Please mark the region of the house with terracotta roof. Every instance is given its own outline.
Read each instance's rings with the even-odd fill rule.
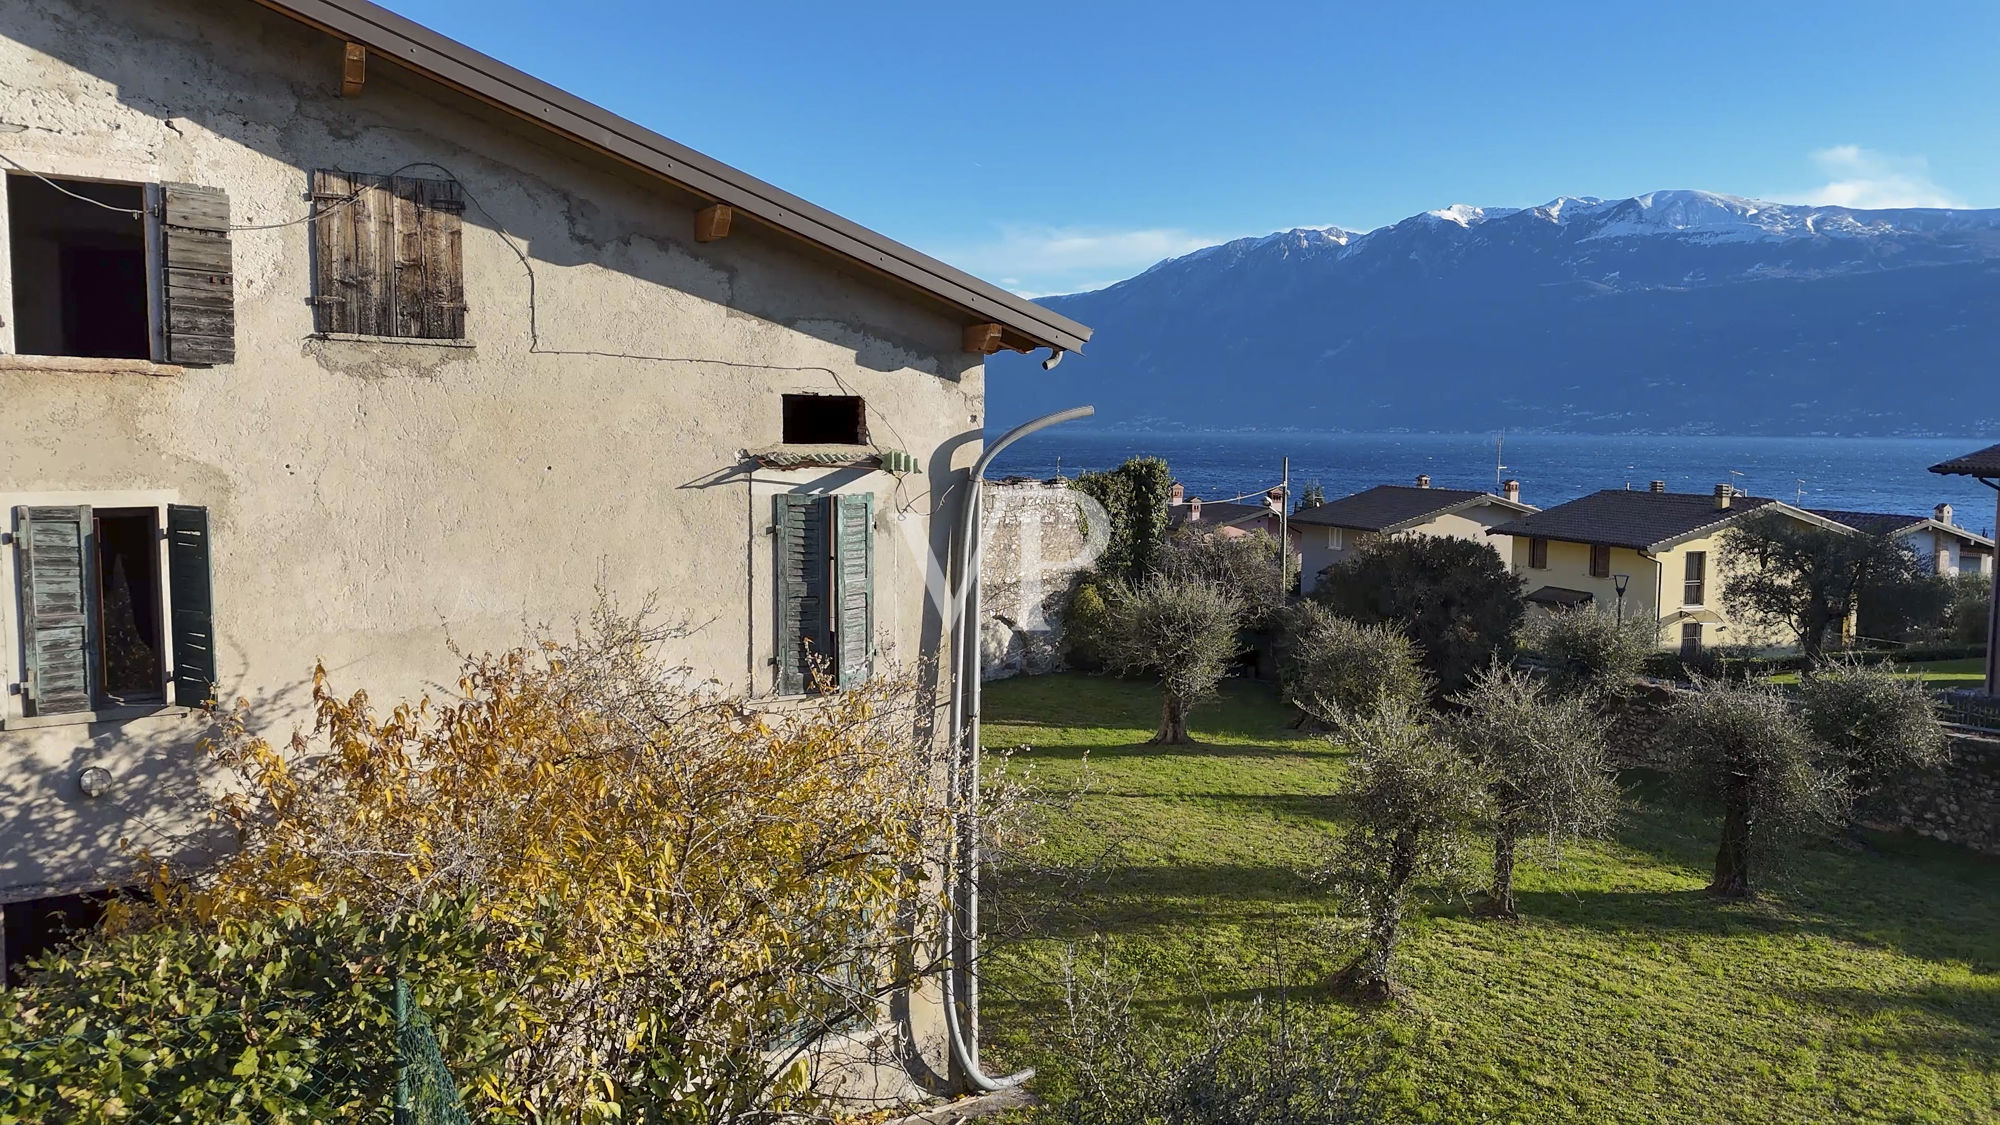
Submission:
[[[1905,544],[1913,553],[1923,571],[1947,578],[1962,575],[1991,575],[1994,562],[1994,540],[1955,524],[1953,507],[1949,504],[1938,504],[1930,516],[1809,508],[1813,513],[1873,535],[1894,539]]]
[[[1510,480],[1503,487],[1503,496],[1482,491],[1432,487],[1429,475],[1420,475],[1414,486],[1380,485],[1292,513],[1289,524],[1298,532],[1302,592],[1312,593],[1325,569],[1351,556],[1368,543],[1383,536],[1412,535],[1459,538],[1485,543],[1499,552],[1503,561],[1512,559],[1511,542],[1506,536],[1493,534],[1495,527],[1538,510],[1521,502],[1519,482]]]
[[[1657,623],[1659,644],[1691,655],[1714,643],[1777,647],[1796,641],[1782,625],[1734,621],[1722,597],[1722,577],[1727,571],[1727,543],[1721,534],[1754,513],[1774,512],[1820,527],[1856,535],[1850,526],[1776,500],[1742,495],[1725,483],[1709,495],[1666,492],[1664,482],[1654,482],[1647,491],[1620,489],[1599,491],[1498,526],[1492,533],[1511,537],[1514,571],[1524,579],[1530,605],[1549,612],[1589,607]]]

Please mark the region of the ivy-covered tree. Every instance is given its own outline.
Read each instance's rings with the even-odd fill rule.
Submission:
[[[1583,694],[1549,694],[1526,672],[1495,664],[1477,678],[1469,689],[1452,700],[1460,708],[1447,722],[1447,733],[1463,754],[1479,766],[1492,801],[1493,864],[1487,911],[1502,918],[1519,917],[1513,884],[1518,846],[1533,837],[1555,846],[1603,833],[1615,815],[1620,795],[1605,753],[1606,723]]]
[[[1386,699],[1378,707],[1342,716],[1333,738],[1350,752],[1349,767],[1338,787],[1354,812],[1336,845],[1331,877],[1354,901],[1362,914],[1362,949],[1334,980],[1337,988],[1358,998],[1381,1002],[1394,995],[1394,957],[1415,889],[1422,880],[1454,881],[1462,872],[1465,839],[1491,808],[1483,775],[1478,766],[1432,729],[1420,704]]]
[[[1720,805],[1723,818],[1710,892],[1725,899],[1751,896],[1753,859],[1779,857],[1788,844],[1833,829],[1842,823],[1848,802],[1837,774],[1823,768],[1813,735],[1791,700],[1771,684],[1705,681],[1672,706],[1666,731],[1667,744],[1677,748],[1677,772],[1692,789]]]
[[[1334,725],[1342,715],[1354,714],[1376,706],[1381,699],[1420,705],[1428,696],[1430,686],[1414,646],[1401,632],[1386,624],[1361,625],[1333,615],[1323,604],[1308,600],[1289,608],[1285,614],[1285,631],[1279,647],[1280,688],[1285,701],[1319,723]]]
[[[1509,659],[1525,612],[1522,585],[1491,546],[1465,539],[1415,535],[1378,539],[1359,553],[1328,568],[1312,595],[1337,615],[1364,624],[1389,624],[1403,632],[1417,648],[1438,692],[1448,695],[1463,689],[1470,677],[1497,659]]]
[[[1116,584],[1107,596],[1106,656],[1114,666],[1130,673],[1157,676],[1162,688],[1161,722],[1151,742],[1155,744],[1188,744],[1188,718],[1193,706],[1213,693],[1238,651],[1244,611],[1241,601],[1226,588],[1209,580],[1176,578],[1156,574],[1136,585]]]
[[[1097,573],[1105,579],[1137,583],[1155,569],[1166,537],[1171,479],[1167,462],[1157,457],[1131,458],[1114,470],[1085,472],[1070,486],[1089,495],[1101,505],[1112,522],[1104,554],[1098,560]]]
[[[1887,537],[1818,526],[1773,511],[1756,512],[1723,533],[1727,568],[1721,595],[1735,617],[1790,628],[1805,655],[1816,660],[1824,653],[1829,632],[1837,632],[1857,608],[1864,589],[1913,579],[1917,572],[1916,557],[1905,544]]]

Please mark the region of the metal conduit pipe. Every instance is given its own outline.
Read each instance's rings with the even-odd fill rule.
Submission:
[[[977,1038],[977,1001],[979,828],[975,811],[979,793],[979,723],[981,656],[978,640],[978,569],[983,549],[979,532],[984,471],[998,454],[1019,439],[1049,426],[1093,415],[1095,407],[1086,405],[1046,415],[1013,428],[983,451],[966,477],[967,492],[951,542],[951,561],[957,573],[952,587],[950,733],[951,742],[947,786],[955,805],[954,837],[947,849],[943,876],[948,896],[941,930],[947,965],[941,976],[944,1012],[951,1054],[969,1084],[984,1093],[1014,1088],[1034,1075],[1032,1069],[998,1078],[985,1074],[979,1064]],[[965,973],[965,1019],[961,1019],[956,977]]]

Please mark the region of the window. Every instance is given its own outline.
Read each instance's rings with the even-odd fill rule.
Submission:
[[[1548,569],[1548,540],[1540,538],[1532,538],[1530,542],[1530,552],[1529,566],[1534,569]]]
[[[1592,577],[1605,578],[1610,577],[1611,565],[1611,547],[1602,545],[1595,545],[1591,547],[1589,572]]]
[[[231,363],[234,343],[232,256],[226,194],[216,189],[182,185],[119,184],[9,173],[6,183],[16,353],[28,355],[137,359],[183,364]]]
[[[1686,554],[1683,604],[1689,606],[1699,606],[1705,604],[1706,551],[1691,551]]]
[[[325,171],[313,174],[312,194],[318,219],[313,224],[315,330],[320,333],[413,339],[460,340],[466,336],[462,260],[463,193],[456,181]]]
[[[826,496],[783,494],[775,498],[778,688],[783,695],[814,693],[861,683],[870,675],[873,649],[873,496],[867,493]]]
[[[1327,527],[1327,544],[1329,548],[1338,550],[1343,548],[1344,544],[1343,530],[1338,527]]]
[[[167,563],[161,568],[161,507],[106,509],[78,505],[17,507],[15,541],[26,665],[23,698],[26,717],[90,713],[109,708],[165,704],[170,682],[176,703],[193,706],[210,701],[214,688],[207,509],[177,505],[164,506]]]
[[[1683,658],[1692,658],[1699,655],[1702,647],[1703,626],[1697,622],[1687,622],[1682,625],[1680,653]]]
[[[782,441],[787,444],[867,444],[864,401],[861,397],[800,394],[786,394],[782,400]]]

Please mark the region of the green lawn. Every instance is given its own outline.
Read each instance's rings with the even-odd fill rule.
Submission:
[[[1921,678],[1931,685],[1939,687],[1978,687],[1984,684],[1985,664],[1983,656],[1974,658],[1919,662],[1896,666],[1896,675],[1905,678]],[[1784,684],[1797,684],[1800,680],[1800,672],[1793,671],[1772,676],[1772,682]]]
[[[1032,784],[1055,794],[1086,786],[1082,798],[1051,808],[1038,860],[1058,870],[1001,872],[985,895],[994,928],[1026,931],[993,949],[984,971],[983,1035],[997,1062],[1061,1071],[1051,1038],[1063,951],[1107,936],[1115,963],[1146,982],[1138,1007],[1167,1026],[1186,1026],[1209,1004],[1277,990],[1331,1025],[1372,1030],[1397,1046],[1383,1083],[1397,1120],[1451,1122],[2000,1122],[2000,863],[1917,839],[1880,837],[1873,853],[1830,847],[1805,856],[1789,884],[1748,905],[1718,905],[1702,891],[1713,852],[1710,822],[1642,786],[1615,840],[1570,851],[1561,870],[1525,870],[1520,925],[1473,920],[1461,904],[1433,902],[1415,924],[1400,961],[1410,997],[1391,1013],[1351,1013],[1322,989],[1341,953],[1327,934],[1338,911],[1305,877],[1340,818],[1341,751],[1287,727],[1287,715],[1261,684],[1235,684],[1194,718],[1199,747],[1146,747],[1158,701],[1148,685],[1069,674],[1007,681],[986,689],[987,747],[1031,746]]]

